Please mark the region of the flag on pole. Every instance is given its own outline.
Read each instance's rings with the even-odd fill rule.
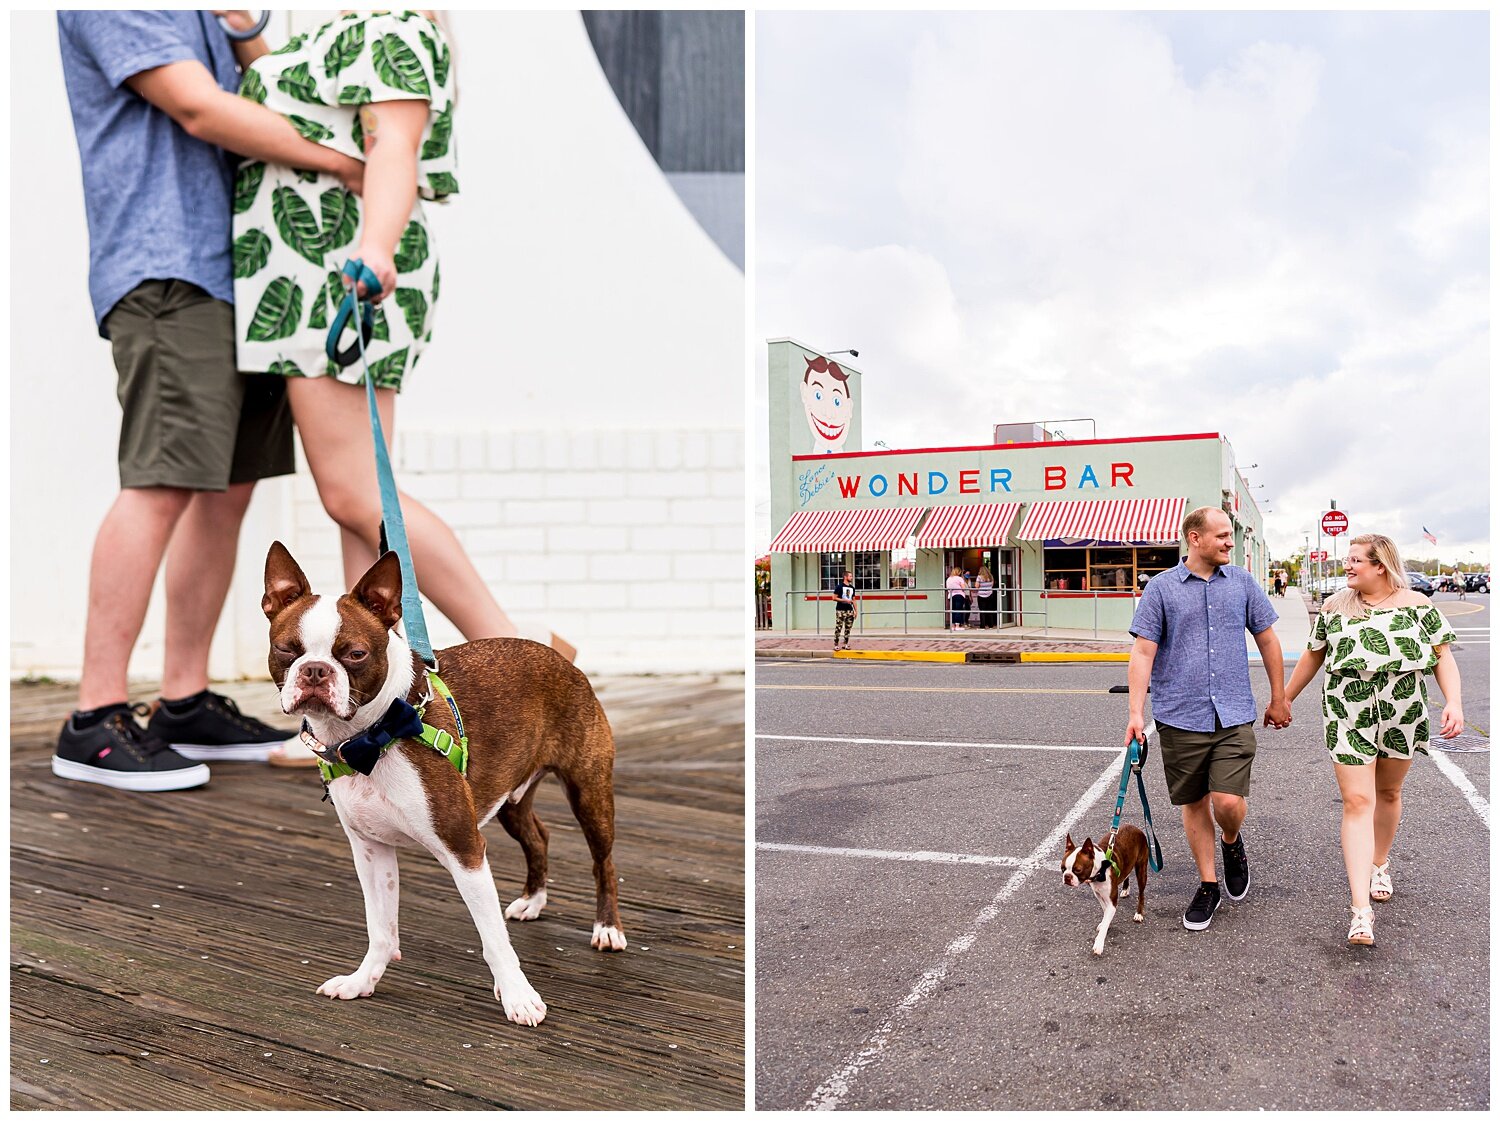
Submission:
[[[1438,544],[1437,538],[1423,525],[1422,534],[1425,539],[1434,546]]]

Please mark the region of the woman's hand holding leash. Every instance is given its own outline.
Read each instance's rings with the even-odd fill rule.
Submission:
[[[379,291],[372,294],[367,293],[365,284],[361,282],[358,286],[358,294],[361,299],[368,299],[372,303],[379,304],[395,290],[397,275],[392,253],[361,243],[355,255],[376,277],[380,286]],[[344,276],[345,289],[349,288],[349,278]]]

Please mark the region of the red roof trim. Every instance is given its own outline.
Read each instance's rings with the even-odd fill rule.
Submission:
[[[792,461],[835,460],[860,457],[921,454],[943,452],[965,452],[999,450],[1015,450],[1045,447],[1059,448],[1097,445],[1220,439],[1221,433],[1206,433],[1067,441],[1049,441],[993,445],[981,445],[957,447],[937,447],[823,454],[794,455]]]

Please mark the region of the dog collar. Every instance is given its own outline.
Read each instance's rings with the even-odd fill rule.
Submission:
[[[427,674],[431,690],[444,699],[453,712],[459,733],[457,740],[448,732],[424,722],[426,704],[417,708],[398,697],[378,721],[358,735],[336,745],[327,745],[318,740],[305,719],[300,735],[301,740],[319,757],[319,772],[325,786],[336,778],[358,773],[369,775],[392,742],[409,739],[426,744],[448,759],[462,776],[467,772],[468,743],[455,699],[437,674],[429,670]]]
[[[1122,879],[1122,868],[1112,848],[1103,850],[1105,865],[1100,867],[1099,871],[1091,878],[1091,882],[1106,882],[1106,867],[1112,867],[1115,871],[1117,880]]]

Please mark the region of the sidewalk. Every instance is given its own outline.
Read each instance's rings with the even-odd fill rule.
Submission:
[[[951,632],[940,628],[893,635],[877,630],[851,634],[851,649],[834,653],[831,632],[769,630],[755,634],[756,658],[824,658],[945,662],[1039,662],[1127,662],[1133,639],[1129,632],[1083,630],[1027,628],[1016,627],[994,630]],[[1270,597],[1279,617],[1274,627],[1289,665],[1299,657],[1309,632],[1308,601],[1299,590],[1289,589],[1284,597]],[[1260,660],[1259,651],[1248,632],[1245,639],[1252,660]]]

